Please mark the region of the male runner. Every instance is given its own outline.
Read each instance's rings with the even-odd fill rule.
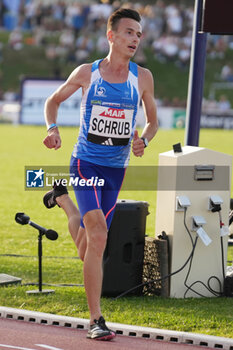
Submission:
[[[84,263],[84,283],[90,314],[90,328],[86,337],[93,339],[109,340],[116,336],[114,332],[108,329],[101,312],[100,303],[102,284],[102,261],[107,239],[107,233],[111,223],[118,196],[129,160],[130,149],[132,140],[132,150],[135,156],[143,156],[145,148],[157,132],[158,126],[154,96],[154,84],[152,75],[150,71],[137,65],[129,60],[134,56],[138,47],[142,33],[140,22],[140,15],[136,11],[129,9],[119,9],[112,14],[108,20],[107,29],[107,36],[110,48],[108,56],[91,64],[84,64],[76,68],[61,87],[46,100],[45,107],[45,118],[49,135],[44,140],[45,147],[57,149],[62,146],[58,128],[56,124],[58,106],[80,88],[82,88],[81,119],[79,136],[71,158],[71,173],[78,177],[86,180],[93,176],[104,180],[104,186],[93,186],[84,191],[78,184],[74,189],[80,212],[69,196],[66,188],[62,186],[56,186],[44,196],[44,202],[49,209],[57,204],[67,213],[69,230],[76,245],[80,256]],[[140,138],[136,129],[136,116],[139,106],[141,98],[145,112],[146,124]]]

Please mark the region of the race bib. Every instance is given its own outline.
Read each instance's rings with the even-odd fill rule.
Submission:
[[[116,146],[127,145],[129,141],[132,132],[132,128],[133,110],[109,107],[94,105],[92,109],[88,133],[87,140],[94,143],[112,146]]]

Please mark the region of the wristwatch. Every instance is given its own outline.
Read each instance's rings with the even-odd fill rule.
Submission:
[[[142,141],[143,139],[144,144],[144,148],[146,148],[147,147],[149,143],[147,138],[141,137]]]

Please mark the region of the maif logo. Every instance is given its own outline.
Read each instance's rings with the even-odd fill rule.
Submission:
[[[41,169],[37,170],[27,170],[26,173],[26,187],[31,188],[39,188],[44,187],[44,172],[41,167]]]
[[[112,118],[121,119],[125,119],[125,114],[124,109],[118,109],[112,108],[108,108],[108,110],[103,110],[105,111],[101,113],[100,116],[108,117]]]

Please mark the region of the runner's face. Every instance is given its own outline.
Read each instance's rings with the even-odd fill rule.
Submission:
[[[110,42],[112,42],[112,48],[118,52],[120,52],[130,58],[134,56],[138,47],[142,33],[141,25],[136,21],[132,19],[127,18],[123,18],[119,21],[118,26],[116,31],[111,31],[111,37]]]

